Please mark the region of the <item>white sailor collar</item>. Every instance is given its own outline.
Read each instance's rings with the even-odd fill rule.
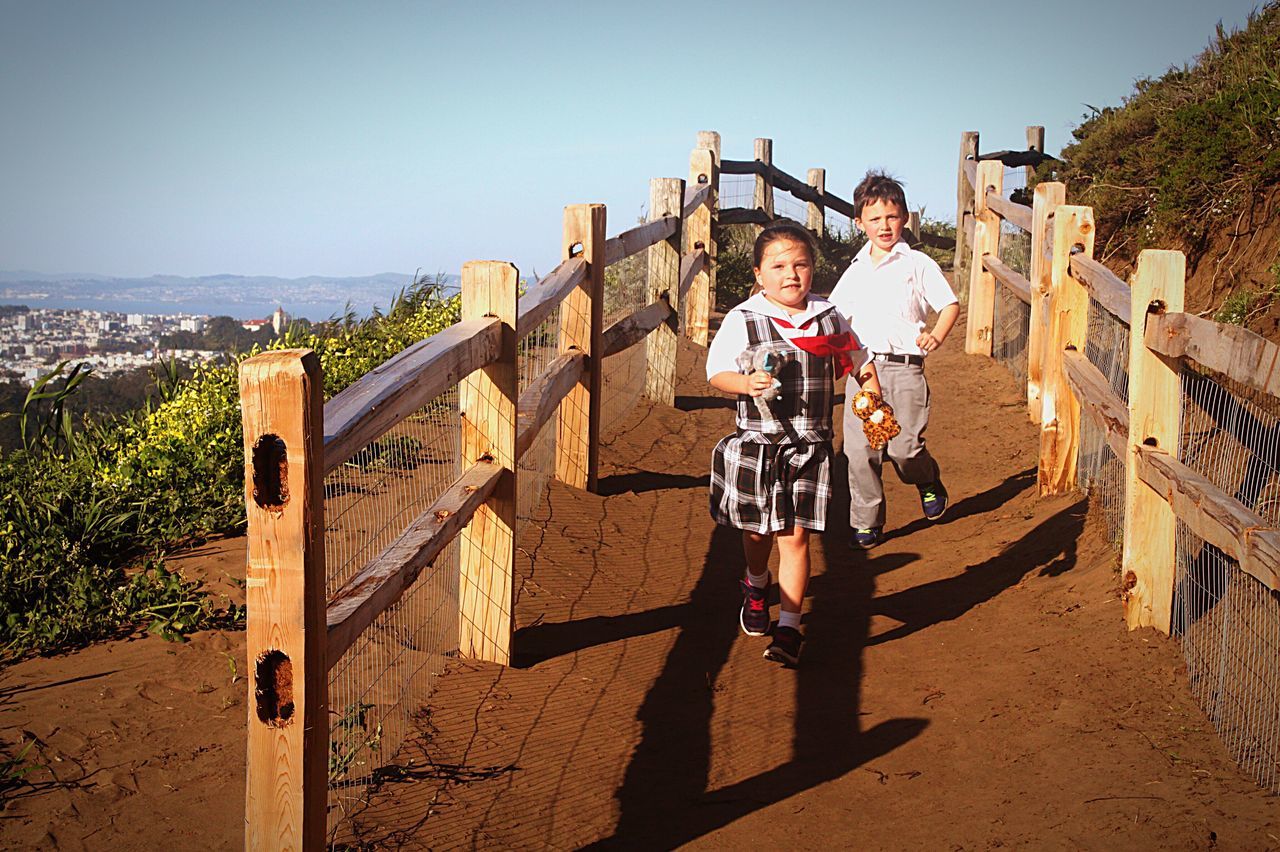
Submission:
[[[832,303],[811,293],[808,297],[808,304],[803,312],[792,315],[783,308],[768,300],[763,293],[757,293],[738,305],[734,310],[746,310],[774,318],[784,320],[797,326],[824,313],[834,307]]]

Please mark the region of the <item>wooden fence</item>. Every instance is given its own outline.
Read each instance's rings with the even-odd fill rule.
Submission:
[[[574,487],[595,490],[598,472],[602,361],[642,343],[645,347],[645,396],[672,405],[675,400],[676,335],[682,330],[696,344],[706,345],[715,297],[715,229],[736,219],[717,210],[720,170],[754,168],[761,179],[757,210],[741,221],[771,221],[774,184],[808,200],[815,210],[808,224],[821,232],[825,207],[851,214],[851,204],[821,190],[822,170],[810,170],[816,189],[771,166],[771,141],[757,139],[755,163],[721,162],[719,133],[702,132],[691,155],[688,181],[668,177],[651,181],[648,221],[608,239],[604,205],[573,205],[565,208],[561,265],[521,294],[518,269],[503,261],[474,261],[461,270],[462,321],[391,358],[325,403],[319,359],[306,349],[269,352],[244,361],[241,371],[249,545],[247,643],[251,662],[245,845],[253,849],[319,849],[325,845],[327,780],[331,717],[327,692],[328,671],[384,611],[396,603],[452,541],[459,541],[458,640],[461,655],[506,665],[512,657],[515,592],[516,479],[520,461],[546,423],[556,420],[555,478]],[[408,417],[455,387],[461,413],[461,473],[435,500],[333,594],[325,594],[324,478]],[[602,322],[605,268],[646,251],[648,304],[606,327]],[[559,355],[517,395],[517,341],[558,317]]]
[[[1094,258],[1094,218],[1092,208],[1065,204],[1065,186],[1055,182],[1036,185],[1032,206],[1013,203],[1001,195],[1003,163],[977,157],[978,133],[965,133],[961,143],[957,263],[963,246],[967,256],[969,300],[965,347],[972,354],[991,356],[994,290],[997,283],[1030,305],[1027,354],[1028,413],[1041,429],[1038,482],[1041,495],[1064,493],[1076,485],[1082,410],[1097,423],[1126,472],[1122,565],[1126,620],[1131,628],[1147,626],[1169,633],[1174,592],[1175,526],[1177,519],[1239,564],[1239,568],[1273,591],[1280,590],[1280,530],[1178,459],[1180,362],[1185,359],[1271,397],[1280,396],[1280,348],[1244,328],[1218,323],[1184,312],[1185,259],[1181,251],[1149,250],[1142,252],[1131,280],[1127,284]],[[1122,399],[1085,355],[1089,300],[1129,327],[1128,400]],[[1014,225],[1031,234],[1031,272],[1026,278],[998,259],[998,239],[1002,222]]]

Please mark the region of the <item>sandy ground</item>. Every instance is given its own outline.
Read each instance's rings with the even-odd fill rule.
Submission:
[[[549,502],[519,542],[518,665],[508,668],[455,660],[421,715],[421,734],[400,752],[398,778],[372,791],[345,838],[363,848],[837,848],[1280,849],[1280,803],[1240,774],[1188,693],[1177,644],[1152,632],[1124,631],[1113,555],[1101,525],[1077,498],[1036,499],[1035,434],[1024,413],[1021,392],[998,364],[962,354],[958,335],[929,362],[935,409],[928,443],[941,461],[954,504],[940,525],[922,521],[916,495],[889,476],[889,539],[870,554],[848,549],[843,502],[815,548],[802,667],[792,672],[760,659],[766,640],[743,636],[736,623],[741,550],[736,532],[715,528],[705,510],[710,447],[731,428],[731,412],[701,379],[700,352],[684,347],[677,407],[641,405],[605,449],[599,496],[552,485]],[[26,786],[6,794],[0,814],[0,846],[67,849],[229,849],[243,847],[244,634],[208,631],[179,646],[152,637],[97,645],[70,656],[23,661],[0,672],[0,741],[36,740]],[[235,600],[243,574],[243,541],[229,539],[185,556],[177,563]]]

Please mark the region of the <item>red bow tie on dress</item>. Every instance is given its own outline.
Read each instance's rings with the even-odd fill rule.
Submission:
[[[849,353],[862,348],[856,337],[848,332],[841,332],[836,334],[789,338],[788,342],[805,352],[818,357],[833,357],[837,380],[853,370],[853,363]],[[804,330],[814,318],[807,320],[798,327],[785,320],[774,317],[773,321],[783,328]]]

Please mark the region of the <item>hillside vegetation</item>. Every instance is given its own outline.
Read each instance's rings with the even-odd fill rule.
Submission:
[[[1042,165],[1038,178],[1066,181],[1069,202],[1093,206],[1098,228],[1097,255],[1112,266],[1127,269],[1145,248],[1177,248],[1187,252],[1189,265],[1188,308],[1226,321],[1244,323],[1275,338],[1280,318],[1280,229],[1273,223],[1280,196],[1280,2],[1273,0],[1252,15],[1245,29],[1229,33],[1220,26],[1207,49],[1191,65],[1172,69],[1158,79],[1141,79],[1121,106],[1094,110],[1073,133],[1075,141],[1062,150],[1063,163]]]
[[[145,625],[172,638],[216,620],[238,620],[243,613],[216,606],[192,583],[164,569],[161,554],[215,535],[244,529],[243,443],[238,394],[238,365],[250,352],[227,365],[200,367],[193,377],[165,384],[163,401],[119,418],[74,423],[70,403],[87,373],[73,367],[69,375],[49,378],[37,386],[24,421],[23,448],[0,457],[0,648],[8,656],[65,649]],[[315,349],[324,369],[325,397],[330,397],[402,349],[455,323],[461,310],[458,297],[445,298],[437,283],[420,280],[384,314],[360,322],[351,317],[310,331],[291,329],[270,347]]]

